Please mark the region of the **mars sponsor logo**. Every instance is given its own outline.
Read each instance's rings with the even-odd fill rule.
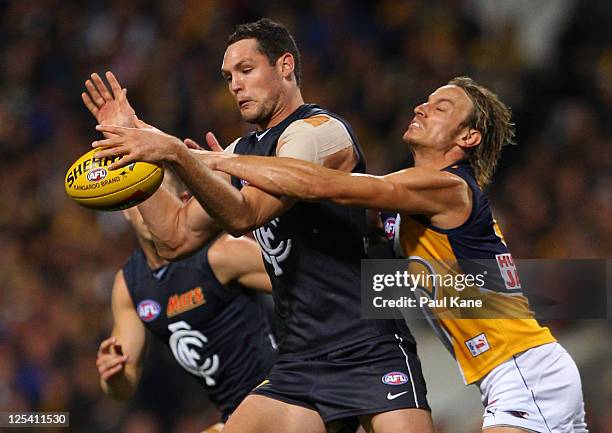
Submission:
[[[70,188],[78,178],[89,170],[93,168],[102,167],[108,167],[113,163],[121,158],[121,156],[110,156],[112,157],[98,158],[93,158],[87,159],[82,162],[78,165],[71,171],[67,175],[66,182]]]
[[[172,317],[197,307],[207,302],[206,300],[201,287],[197,287],[184,293],[172,295],[168,300],[166,316],[168,317]]]
[[[145,322],[150,322],[158,317],[161,311],[161,307],[160,304],[153,300],[147,299],[140,302],[137,307],[137,312],[140,318]]]
[[[407,383],[409,380],[407,375],[402,372],[389,372],[382,377],[382,382],[388,385],[401,385]]]
[[[99,181],[103,179],[107,176],[107,172],[108,173],[106,169],[102,167],[98,167],[93,169],[87,173],[87,180],[91,182],[95,182]]]

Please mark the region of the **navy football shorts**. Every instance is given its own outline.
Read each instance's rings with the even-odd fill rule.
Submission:
[[[262,384],[255,388],[251,393],[265,396],[288,403],[316,410],[326,422],[364,415],[370,415],[399,409],[414,408],[430,410],[426,397],[426,387],[419,360],[416,353],[416,345],[404,336],[396,335],[375,337],[345,348],[324,355],[311,358],[298,359],[293,355],[281,355]]]

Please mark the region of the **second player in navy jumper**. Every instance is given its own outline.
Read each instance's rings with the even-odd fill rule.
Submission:
[[[223,235],[191,256],[176,262],[168,262],[158,256],[137,210],[133,209],[125,212],[137,232],[141,247],[133,253],[116,277],[112,294],[112,308],[114,325],[111,337],[101,343],[97,361],[103,390],[112,397],[123,399],[130,397],[138,383],[144,349],[145,329],[168,346],[178,364],[195,377],[208,392],[209,399],[214,403],[221,414],[221,421],[225,421],[247,394],[265,378],[276,357],[268,327],[255,292],[246,290],[245,287],[266,291],[270,291],[270,283],[262,264],[258,247],[252,240],[244,238],[236,239]],[[205,431],[212,433],[218,431],[222,425],[218,424]]]

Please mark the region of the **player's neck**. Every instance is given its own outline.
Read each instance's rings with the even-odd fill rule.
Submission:
[[[465,158],[465,155],[461,152],[457,152],[453,149],[444,153],[436,149],[418,148],[420,149],[413,149],[414,161],[416,167],[426,167],[440,169],[447,167],[460,160]]]
[[[160,257],[157,253],[154,243],[145,239],[140,236],[137,236],[140,244],[142,248],[148,265],[152,270],[161,268],[163,266],[169,263],[168,261]]]
[[[268,121],[263,124],[258,124],[256,128],[258,132],[276,126],[288,117],[304,103],[300,90],[298,89],[287,94],[279,104],[279,105]]]

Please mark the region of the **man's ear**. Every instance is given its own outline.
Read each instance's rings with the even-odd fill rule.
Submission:
[[[482,137],[481,133],[477,130],[472,128],[466,127],[462,132],[458,140],[458,144],[462,149],[467,150],[480,144]]]
[[[280,69],[281,74],[285,78],[289,78],[294,71],[295,67],[295,60],[292,54],[287,52],[280,57],[277,61],[277,65]]]

